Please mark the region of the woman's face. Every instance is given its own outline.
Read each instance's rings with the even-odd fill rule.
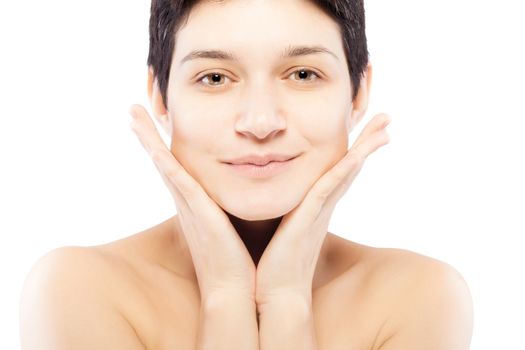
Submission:
[[[349,73],[337,24],[309,1],[293,0],[233,0],[220,3],[204,1],[192,8],[188,21],[176,34],[176,45],[170,71],[167,107],[171,125],[171,151],[183,166],[202,186],[211,198],[226,211],[244,220],[266,220],[284,215],[299,204],[313,184],[346,153],[353,107]],[[273,176],[254,178],[240,174],[224,161],[252,154],[263,155],[270,153],[298,155],[283,172]],[[183,59],[193,50],[220,50],[232,54],[236,60],[213,58]],[[284,57],[295,46],[321,46],[334,53],[317,53]]]

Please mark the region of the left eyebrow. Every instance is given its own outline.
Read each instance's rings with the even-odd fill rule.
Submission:
[[[212,59],[232,61],[239,61],[239,58],[235,55],[228,51],[218,50],[193,50],[181,60],[180,65],[190,60],[199,59]],[[320,54],[324,53],[333,56],[336,60],[340,60],[334,53],[325,47],[321,46],[288,46],[281,54],[280,58],[282,59],[315,54]]]

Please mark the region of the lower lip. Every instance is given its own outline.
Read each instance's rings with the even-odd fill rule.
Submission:
[[[265,165],[243,164],[233,164],[227,163],[228,166],[239,174],[246,177],[255,178],[264,178],[274,176],[286,170],[290,165],[295,158],[293,158],[286,161],[272,161]]]

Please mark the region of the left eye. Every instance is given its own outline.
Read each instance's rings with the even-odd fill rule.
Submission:
[[[302,80],[305,81],[313,81],[319,79],[320,77],[315,71],[307,69],[299,69],[291,73],[291,75],[297,74],[297,76],[301,76],[303,77],[308,76],[308,73],[311,73],[310,76],[313,74],[316,78],[314,79]]]
[[[215,72],[204,75],[197,80],[197,82],[204,85],[208,87],[220,86],[225,84],[221,84],[221,77],[228,79],[224,74],[216,73],[218,72]],[[289,76],[293,75],[298,76],[300,80],[309,82],[318,80],[320,77],[315,71],[307,69],[298,69],[290,74]],[[309,76],[312,76],[312,73],[315,78],[305,79]],[[212,82],[212,83],[205,82],[205,79]]]

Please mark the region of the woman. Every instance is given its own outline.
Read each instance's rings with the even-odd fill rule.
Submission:
[[[472,330],[472,306],[468,289],[458,272],[443,262],[407,251],[364,246],[327,232],[331,214],[370,154],[389,142],[385,129],[390,120],[386,113],[373,117],[348,150],[348,134],[363,117],[367,107],[372,74],[366,47],[363,4],[359,1],[240,0],[234,1],[153,1],[151,10],[148,93],[154,117],[172,139],[169,148],[163,143],[148,112],[140,105],[131,106],[132,128],[154,162],[175,201],[178,214],[149,229],[117,241],[93,247],[63,247],[47,254],[35,265],[26,282],[21,305],[22,349],[414,349],[468,349]]]

